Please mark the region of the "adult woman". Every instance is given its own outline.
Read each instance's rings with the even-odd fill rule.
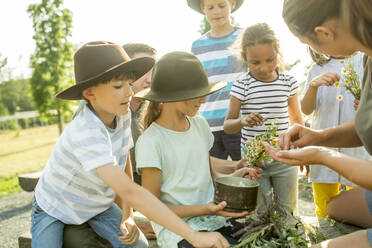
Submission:
[[[372,70],[372,15],[370,11],[372,4],[372,0],[285,0],[283,8],[283,17],[292,33],[298,37],[300,41],[309,45],[317,52],[335,56],[348,56],[357,51],[365,52],[365,70],[361,102],[355,120],[340,126],[317,131],[296,125],[280,137],[280,144],[283,149],[288,150],[291,146],[298,147],[310,146],[299,150],[281,151],[275,150],[267,144],[264,145],[274,159],[287,164],[297,165],[302,164],[323,164],[363,187],[346,192],[335,198],[328,204],[327,211],[332,218],[339,219],[367,228],[372,228],[372,179],[372,162],[355,159],[322,147],[313,147],[317,146],[340,147],[351,147],[364,145],[368,152],[372,155],[372,80],[371,76]],[[325,242],[314,247],[357,247],[371,247],[372,241],[372,229],[360,231]]]

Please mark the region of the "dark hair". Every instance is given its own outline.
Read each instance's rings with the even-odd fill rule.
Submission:
[[[245,54],[247,46],[253,46],[259,44],[272,44],[278,56],[278,66],[280,71],[284,70],[284,66],[282,56],[280,49],[280,41],[276,38],[275,33],[267,23],[258,23],[251,26],[247,27],[237,41],[231,46],[234,51],[238,47],[240,51],[240,59],[245,61]],[[244,57],[241,56],[243,53]]]
[[[342,0],[341,9],[341,13],[342,22],[353,36],[356,39],[364,46],[372,49],[372,0]]]
[[[104,77],[103,79],[94,83],[88,87],[88,88],[96,86],[100,84],[106,84],[112,81],[119,80],[128,80],[132,82],[133,82],[137,79],[136,76],[135,72],[128,72],[117,75],[113,75]],[[89,102],[83,95],[82,92],[80,93],[83,99]]]
[[[142,43],[127,43],[122,46],[128,55],[128,56],[132,58],[136,53],[146,53],[151,54],[151,56],[157,55],[155,54],[157,53],[156,49],[146,44]]]
[[[327,20],[335,18],[340,18],[340,10],[341,0],[284,0],[282,16],[283,16],[284,20],[289,27],[299,35],[307,37],[315,42],[315,33],[314,29],[323,23]],[[350,3],[356,0],[348,0]]]

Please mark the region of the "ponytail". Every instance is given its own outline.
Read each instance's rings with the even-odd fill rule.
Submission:
[[[161,103],[159,102],[150,102],[147,108],[146,113],[144,117],[144,130],[145,130],[160,116],[161,112]]]

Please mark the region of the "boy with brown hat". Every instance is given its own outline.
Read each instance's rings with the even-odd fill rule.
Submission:
[[[244,0],[187,0],[188,6],[198,12],[204,15],[211,26],[211,30],[193,42],[191,51],[203,64],[208,76],[209,81],[213,82],[218,81],[223,81],[227,82],[227,87],[213,94],[209,95],[206,99],[206,103],[201,106],[200,113],[207,120],[214,137],[214,143],[210,152],[212,156],[222,159],[227,159],[229,155],[233,160],[241,160],[241,152],[240,143],[241,135],[240,131],[235,134],[226,134],[223,130],[223,124],[229,105],[230,95],[229,93],[233,83],[244,70],[244,67],[238,65],[236,57],[233,54],[229,47],[233,44],[243,30],[233,25],[230,17],[231,13],[240,8]]]
[[[35,198],[32,204],[32,223],[31,230],[33,247],[63,247],[63,229],[65,224],[79,224],[88,222],[95,232],[107,240],[115,247],[148,247],[147,242],[134,223],[131,205],[153,220],[183,236],[197,247],[228,247],[228,242],[218,233],[199,233],[194,231],[150,193],[131,181],[132,173],[130,162],[129,150],[133,144],[130,131],[130,115],[128,110],[130,100],[133,94],[130,88],[131,83],[151,69],[154,63],[152,58],[146,57],[130,60],[128,56],[120,46],[109,42],[100,41],[84,44],[74,55],[75,69],[75,85],[57,94],[58,98],[72,100],[86,99],[87,103],[67,127],[59,138],[35,190]]]

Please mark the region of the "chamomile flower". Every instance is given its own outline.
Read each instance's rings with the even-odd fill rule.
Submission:
[[[343,96],[342,95],[338,95],[337,98],[337,100],[342,101],[343,100]]]
[[[335,83],[334,83],[337,88],[339,85],[339,81],[335,81]]]
[[[346,61],[343,60],[341,60],[340,63],[342,64]]]

